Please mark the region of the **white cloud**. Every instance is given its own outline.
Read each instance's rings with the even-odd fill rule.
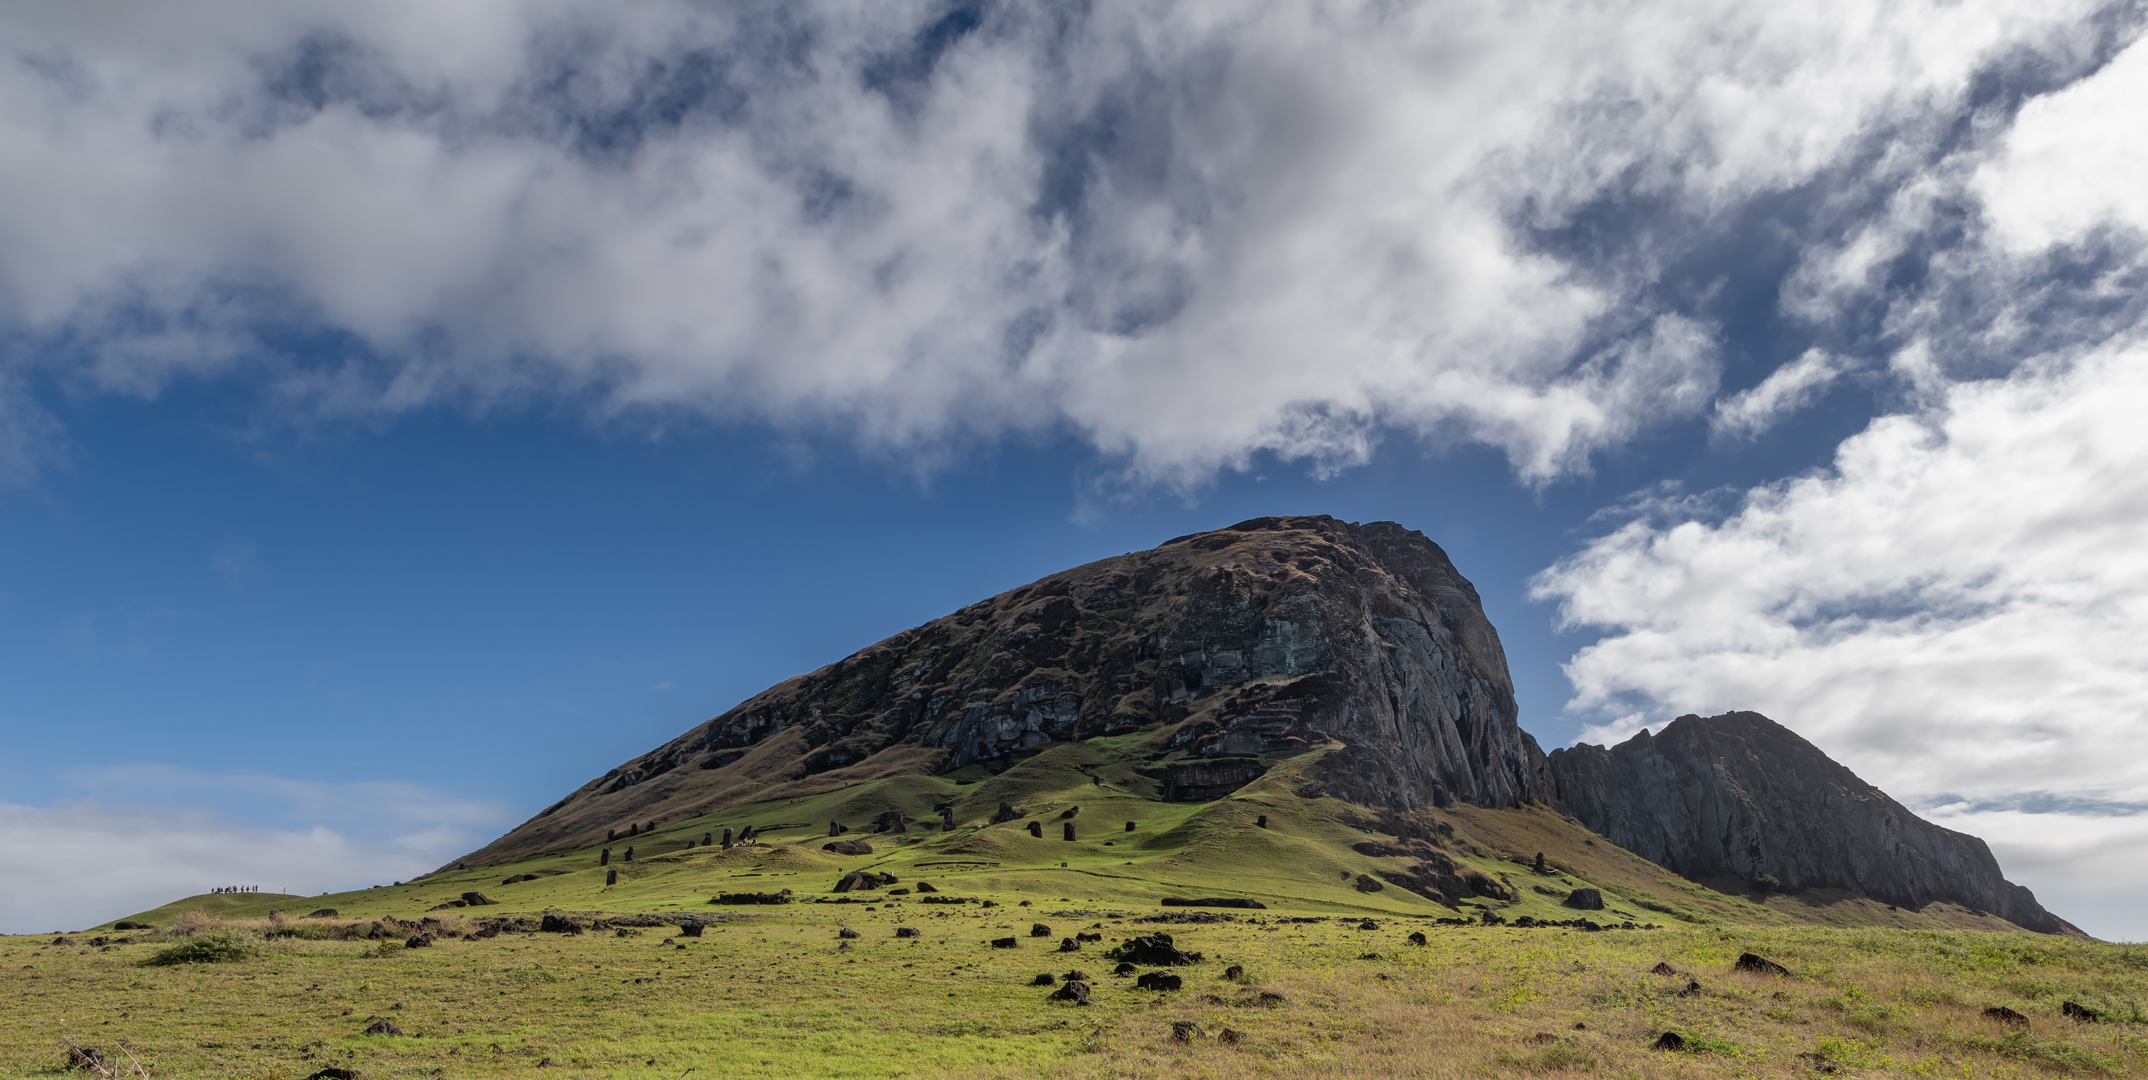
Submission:
[[[1811,404],[1848,366],[1822,349],[1809,349],[1794,361],[1779,368],[1756,386],[1718,402],[1710,423],[1712,433],[1720,437],[1751,439],[1770,428],[1792,413]]]
[[[497,804],[442,795],[420,785],[397,782],[321,783],[249,773],[209,773],[156,764],[133,764],[69,774],[73,782],[96,796],[39,808],[0,802],[0,933],[31,933],[88,926],[221,886],[248,885],[306,895],[408,879],[478,846],[512,819],[511,811]],[[219,801],[245,803],[258,813],[238,816],[205,807]],[[290,823],[279,829],[259,822],[279,818]]]
[[[2148,42],[2136,42],[2093,76],[2025,105],[2001,152],[1976,173],[1975,186],[1992,221],[1994,234],[2003,246],[2016,252],[2032,252],[2052,245],[2077,242],[2101,225],[2148,230],[2148,132],[2141,120],[2142,102],[2148,101]]]
[[[265,374],[296,407],[366,411],[597,390],[611,411],[656,406],[854,431],[867,446],[928,456],[964,439],[1071,426],[1142,479],[1187,484],[1263,449],[1328,468],[1363,461],[1383,429],[1496,444],[1532,482],[1585,468],[1589,454],[1649,426],[1702,413],[1714,388],[1713,336],[1699,317],[1649,298],[1657,268],[1684,240],[1637,225],[1629,253],[1586,268],[1516,230],[1560,227],[1604,197],[1658,199],[1699,221],[1815,178],[1903,119],[1957,107],[1978,67],[2014,49],[2063,49],[2091,4],[1848,0],[1806,4],[1103,4],[1085,12],[992,8],[969,35],[928,33],[948,9],[922,3],[788,5],[767,13],[675,3],[376,3],[240,4],[16,7],[0,18],[0,154],[0,323],[41,352],[82,354],[59,378],[108,391],[153,394],[173,379],[243,369]],[[277,325],[348,331],[371,352],[347,363],[294,364],[261,342]]]
[[[1601,718],[1582,737],[1606,741],[1679,713],[1751,708],[1775,717],[1911,805],[2148,804],[2148,666],[2136,643],[2148,637],[2148,426],[2148,346],[2126,339],[2078,357],[2047,357],[2005,378],[1946,384],[1929,411],[1880,418],[1839,448],[1832,470],[1752,489],[1727,517],[1694,516],[1684,504],[1664,503],[1539,575],[1536,596],[1559,601],[1562,622],[1609,631],[1566,665],[1577,691],[1570,708]],[[2137,835],[2148,818],[2128,811],[2096,811]],[[2091,856],[2085,847],[2058,860],[2084,875]]]

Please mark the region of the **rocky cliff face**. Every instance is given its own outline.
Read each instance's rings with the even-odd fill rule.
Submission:
[[[1584,744],[1553,752],[1549,759],[1560,802],[1587,827],[1648,860],[1693,879],[1776,877],[1785,889],[1836,887],[1911,908],[1945,900],[1992,913],[2028,929],[2048,933],[2077,931],[2042,908],[2029,890],[2006,881],[1984,841],[1927,823],[1789,730],[1756,713],[1736,712],[1708,718],[1684,715],[1653,736],[1646,731],[1613,748]]]
[[[1046,743],[1147,731],[1163,797],[1212,798],[1259,772],[1259,759],[1339,742],[1343,749],[1325,759],[1327,792],[1368,805],[1420,807],[1453,797],[1495,807],[1548,798],[1552,789],[1543,753],[1517,723],[1504,653],[1473,589],[1434,542],[1395,523],[1351,524],[1324,517],[1261,518],[1056,574],[880,642],[828,667],[787,681],[596,779],[465,861],[487,862],[602,840],[609,829],[703,813],[727,805],[914,770],[946,772]]]

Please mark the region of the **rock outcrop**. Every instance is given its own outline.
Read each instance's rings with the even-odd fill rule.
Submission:
[[[1257,519],[1059,573],[885,640],[815,672],[791,679],[595,779],[483,850],[459,860],[475,865],[598,842],[622,821],[673,820],[773,795],[808,793],[908,771],[945,772],[1052,742],[1152,731],[1160,798],[1213,799],[1254,778],[1268,759],[1328,746],[1322,791],[1366,805],[1417,808],[1457,798],[1497,808],[1550,797],[1552,787],[1544,755],[1518,724],[1504,652],[1473,588],[1434,542],[1395,523],[1352,524],[1322,516]]]
[[[1799,736],[1756,712],[1735,712],[1713,717],[1682,716],[1653,736],[1646,731],[1612,748],[1582,744],[1549,755],[1559,800],[1582,824],[1642,857],[1695,880],[1774,877],[1783,889],[1838,888],[1914,909],[1943,900],[1986,911],[2033,931],[2079,933],[2041,907],[2029,890],[2006,881],[1984,841],[1924,821]]]

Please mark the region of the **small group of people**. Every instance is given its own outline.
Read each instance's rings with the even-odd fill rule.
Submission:
[[[216,894],[258,892],[261,887],[257,886],[228,886],[215,888],[211,891]]]

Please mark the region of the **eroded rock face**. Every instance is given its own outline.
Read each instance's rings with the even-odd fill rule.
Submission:
[[[1984,841],[1927,823],[1795,734],[1756,712],[1736,712],[1708,718],[1684,715],[1653,736],[1646,731],[1613,748],[1582,744],[1549,755],[1560,801],[1587,827],[1646,859],[1693,879],[1776,877],[1785,889],[1838,888],[1911,908],[1942,900],[1993,913],[2027,929],[2048,933],[2077,931],[2039,906],[2029,890],[2006,881]]]
[[[1456,798],[1496,807],[1549,798],[1552,788],[1543,753],[1516,725],[1514,697],[1501,645],[1473,589],[1435,543],[1401,525],[1301,517],[1257,519],[1056,574],[888,639],[826,668],[787,681],[598,778],[465,861],[490,862],[601,840],[606,828],[754,800],[781,787],[787,795],[912,770],[943,772],[1047,743],[1153,730],[1159,798],[1214,799],[1259,775],[1259,760],[1338,743],[1344,748],[1325,759],[1324,791],[1366,805],[1417,808]]]

